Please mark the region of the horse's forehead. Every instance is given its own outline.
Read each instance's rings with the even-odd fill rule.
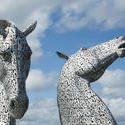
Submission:
[[[72,58],[75,58],[77,61],[78,57],[79,59],[82,58],[83,60],[84,57],[88,57],[86,58],[93,56],[94,54],[92,49],[90,48],[86,50],[83,50],[81,49],[74,54],[73,53]]]
[[[85,51],[80,50],[75,56],[74,54],[75,58],[73,56],[74,60],[74,63],[76,60],[77,63],[81,63],[82,62],[83,63],[84,61],[85,64],[89,62],[93,63],[94,64],[98,62],[98,58],[96,54],[97,53],[95,53],[92,51],[88,49],[89,50],[83,50]]]

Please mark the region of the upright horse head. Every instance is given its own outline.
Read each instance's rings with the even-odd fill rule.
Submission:
[[[59,57],[67,59],[67,61],[64,66],[61,73],[59,80],[58,89],[58,102],[60,118],[62,125],[91,125],[89,124],[96,125],[117,125],[111,113],[107,107],[103,102],[91,88],[90,83],[95,81],[99,79],[103,74],[109,65],[111,65],[117,58],[125,56],[125,37],[118,37],[114,39],[96,46],[89,48],[82,48],[77,52],[74,54],[70,56],[68,56],[59,52],[57,52],[57,53]]]
[[[14,125],[14,119],[17,119],[22,118],[28,107],[28,98],[26,93],[25,82],[29,72],[30,64],[30,59],[32,52],[26,40],[27,35],[31,33],[35,28],[36,26],[36,22],[32,24],[23,31],[21,31],[12,23],[5,20],[0,20],[0,105],[0,123],[7,125],[10,124]],[[13,124],[12,122],[13,120]]]

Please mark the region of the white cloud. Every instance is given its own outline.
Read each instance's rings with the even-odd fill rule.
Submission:
[[[38,103],[32,104],[29,106],[29,109],[25,115],[23,119],[19,120],[17,123],[17,125],[29,125],[27,124],[34,125],[58,125],[60,124],[59,121],[58,111],[56,101],[55,99],[48,99],[50,98],[46,99],[36,102]]]
[[[61,7],[62,11],[62,15],[58,22],[57,21],[56,26],[60,31],[75,30],[86,26],[88,27],[95,28],[99,28],[100,30],[117,28],[120,27],[125,27],[124,20],[125,22],[125,18],[124,16],[125,10],[124,5],[125,7],[125,1],[121,0],[102,0],[104,1],[96,0],[92,0],[94,1],[88,0],[77,0],[79,1],[73,0],[63,0],[62,3]]]
[[[28,78],[26,82],[27,88],[29,90],[35,91],[38,90],[36,91],[43,89],[41,90],[48,88],[46,89],[54,88],[56,86],[57,78],[58,73],[54,71],[52,72],[50,72],[46,74],[44,74],[41,70],[37,69],[32,69],[29,74]]]
[[[86,18],[86,13],[88,10],[88,8],[93,8],[91,7],[93,4],[94,3],[98,0],[92,0],[94,1],[88,0],[83,0],[85,1],[81,0],[78,1],[74,0],[64,0],[62,1],[60,6],[61,6],[62,15],[58,22],[57,21],[56,26],[61,32],[69,30],[75,30],[85,26],[88,24],[88,18]]]
[[[111,70],[113,71],[107,70],[104,74],[98,81],[101,85],[102,87],[101,93],[104,95],[120,96],[125,96],[124,89],[125,91],[125,71],[120,69],[115,69],[117,70]]]

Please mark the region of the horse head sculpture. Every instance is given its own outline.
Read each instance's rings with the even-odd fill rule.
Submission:
[[[99,79],[103,74],[108,67],[109,66],[117,59],[120,57],[124,57],[125,55],[125,37],[117,37],[117,38],[90,48],[81,48],[79,51],[74,54],[70,56],[68,56],[59,52],[57,52],[58,56],[67,60],[63,68],[59,79],[58,90],[58,105],[59,109],[60,119],[62,125],[117,125],[117,124],[109,109],[93,90],[91,88],[90,83],[95,81]]]
[[[35,28],[36,26],[36,22],[32,24],[23,31],[21,31],[12,23],[8,21],[4,20],[0,20],[0,125],[15,125],[15,119],[19,119],[22,118],[26,111],[28,107],[28,98],[26,93],[25,82],[29,72],[30,64],[30,59],[32,52],[26,40],[27,35],[31,33]]]

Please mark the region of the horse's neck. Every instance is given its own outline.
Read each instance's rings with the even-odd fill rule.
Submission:
[[[4,88],[1,84],[0,82],[0,125],[15,125],[15,120],[14,119],[10,117],[8,109],[8,105],[7,104],[8,102],[6,94]]]
[[[62,123],[62,124],[67,125],[70,123],[75,125],[79,124],[84,125],[82,124],[90,125],[88,124],[101,125],[117,125],[112,115],[109,110],[103,102],[90,87],[88,82],[80,77],[75,76],[71,78],[67,78],[63,75],[60,79],[59,81],[60,83],[58,86],[58,102],[60,115]],[[70,122],[67,122],[68,121]]]
[[[79,78],[78,76],[77,81],[80,84],[77,84],[77,87],[80,91],[81,96],[83,96],[84,100],[85,101],[87,106],[90,113],[91,115],[92,113],[96,121],[97,119],[99,120],[95,122],[98,124],[99,124],[103,123],[104,125],[108,123],[108,124],[113,125],[117,125],[117,124],[112,115],[110,111],[107,106],[106,106],[102,100],[91,88],[89,84],[91,83],[86,83],[88,82],[80,77]]]

